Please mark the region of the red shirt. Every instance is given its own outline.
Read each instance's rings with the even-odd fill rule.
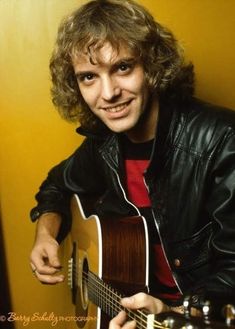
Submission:
[[[148,167],[150,155],[152,147],[152,141],[145,143],[141,143],[135,144],[125,140],[124,147],[125,166],[126,174],[126,185],[128,197],[133,204],[139,208],[140,212],[145,218],[148,224],[152,228],[148,231],[154,231],[153,237],[151,239],[152,255],[150,267],[153,271],[152,285],[150,283],[150,290],[152,290],[155,296],[161,298],[175,300],[180,297],[180,293],[177,288],[167,261],[165,257],[163,249],[159,240],[158,234],[152,214],[151,209],[151,203],[144,180],[144,173]],[[146,218],[146,216],[152,218]]]

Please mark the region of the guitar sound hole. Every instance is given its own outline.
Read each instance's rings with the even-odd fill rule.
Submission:
[[[84,256],[80,258],[79,263],[78,270],[79,268],[78,275],[77,295],[75,307],[76,307],[76,316],[84,318],[76,321],[76,324],[78,328],[83,328],[85,327],[87,322],[86,318],[88,313],[88,286],[87,282],[88,278],[88,270],[89,272],[87,258],[83,255]]]
[[[88,305],[88,274],[89,270],[87,258],[84,258],[83,261],[82,279],[82,284],[81,291],[82,297],[81,295],[83,309],[86,309]]]

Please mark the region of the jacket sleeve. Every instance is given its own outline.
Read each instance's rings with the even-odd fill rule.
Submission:
[[[205,298],[213,301],[218,306],[217,311],[221,311],[222,304],[234,302],[235,298],[235,133],[231,128],[221,143],[216,153],[216,159],[212,161],[212,166],[211,187],[209,190],[209,195],[206,207],[213,224],[213,231],[209,245],[212,256],[210,275],[202,284],[201,288]]]
[[[30,215],[32,221],[36,221],[43,213],[52,212],[59,213],[62,217],[62,231],[66,233],[69,229],[71,223],[70,214],[70,202],[73,194],[77,194],[81,196],[86,195],[98,193],[102,186],[98,168],[101,168],[97,163],[99,157],[95,143],[92,139],[87,138],[77,150],[70,157],[54,167],[50,170],[47,177],[41,185],[38,192],[35,197],[38,204],[31,210]]]

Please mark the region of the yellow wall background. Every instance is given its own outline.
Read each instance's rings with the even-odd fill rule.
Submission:
[[[56,315],[70,314],[69,296],[66,284],[55,286],[40,285],[32,275],[28,259],[34,237],[35,226],[30,223],[28,212],[34,204],[34,195],[50,167],[70,154],[82,140],[74,132],[74,127],[61,120],[51,103],[49,90],[50,86],[48,63],[58,24],[63,16],[85,1],[73,0],[0,0],[0,84],[1,88],[0,103],[0,197],[1,213],[12,301],[12,310],[19,316],[31,316],[37,311],[41,317],[45,311],[49,315],[52,311]],[[234,62],[235,44],[235,0],[143,0],[139,2],[145,5],[161,23],[172,29],[185,48],[187,57],[194,62],[197,75],[197,95],[209,101],[235,109],[235,66]],[[42,320],[28,323],[27,327],[35,329],[50,329],[53,323]],[[55,327],[59,329],[73,328],[72,324],[59,322]],[[16,328],[25,328],[23,321],[19,319],[14,322]]]

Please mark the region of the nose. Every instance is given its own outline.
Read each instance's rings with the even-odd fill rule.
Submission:
[[[121,92],[121,89],[119,85],[115,79],[109,76],[105,76],[102,80],[101,90],[102,98],[107,101],[109,101],[119,96]]]

